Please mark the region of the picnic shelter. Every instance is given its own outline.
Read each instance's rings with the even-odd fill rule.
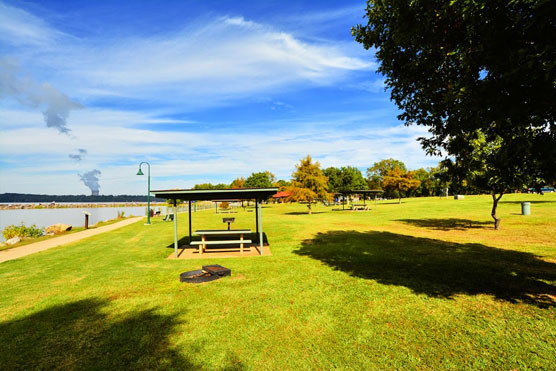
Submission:
[[[255,200],[255,209],[256,235],[258,236],[259,254],[263,255],[264,243],[262,221],[262,202],[278,192],[278,188],[251,188],[229,189],[184,189],[162,190],[156,190],[150,191],[158,198],[172,199],[174,207],[174,251],[177,258],[178,256],[177,209],[177,200],[182,200],[188,202],[189,238],[189,246],[199,245],[199,251],[202,255],[204,248],[211,242],[206,241],[207,236],[218,236],[222,237],[240,235],[240,240],[235,239],[219,240],[218,244],[235,243],[239,243],[243,252],[243,244],[252,241],[243,239],[244,234],[250,234],[250,230],[197,230],[196,233],[202,237],[202,241],[193,241],[192,236],[192,201],[221,201],[233,199],[236,200]]]

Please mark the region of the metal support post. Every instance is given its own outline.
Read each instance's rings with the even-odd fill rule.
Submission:
[[[189,242],[191,245],[192,237],[192,218],[191,214],[192,210],[192,202],[193,201],[189,200],[188,208],[189,220]]]
[[[258,207],[259,208],[258,217],[258,227],[260,247],[260,255],[263,255],[264,241],[263,237],[262,220],[262,206],[260,201]]]
[[[176,259],[178,256],[178,251],[177,253],[178,247],[178,241],[177,222],[177,203],[175,199],[173,204],[174,206],[174,247]]]
[[[256,223],[256,232],[258,236],[259,230],[259,224],[258,222],[259,218],[258,213],[259,215],[258,203],[258,199],[256,199],[255,209]]]

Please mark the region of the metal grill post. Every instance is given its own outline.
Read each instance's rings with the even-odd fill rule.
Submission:
[[[178,241],[177,222],[177,202],[174,198],[173,202],[174,208],[174,233],[174,247],[176,259],[178,256],[178,251],[177,253],[178,247]]]

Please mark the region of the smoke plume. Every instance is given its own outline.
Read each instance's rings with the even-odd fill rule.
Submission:
[[[96,169],[90,171],[83,174],[78,174],[82,182],[90,189],[92,194],[94,195],[98,195],[99,193],[100,188],[98,176],[102,174],[101,173],[100,171]]]
[[[78,153],[74,154],[69,154],[69,158],[70,158],[77,161],[81,161],[86,154],[87,154],[87,150],[85,149],[80,149],[82,148],[78,149]]]
[[[29,107],[44,109],[43,114],[46,126],[57,129],[60,133],[69,134],[70,130],[66,125],[70,110],[83,108],[82,105],[69,99],[66,95],[62,93],[48,83],[39,84],[34,81],[28,76],[21,76],[18,66],[14,63],[5,59],[0,59],[0,98],[7,97],[13,97],[21,104]]]

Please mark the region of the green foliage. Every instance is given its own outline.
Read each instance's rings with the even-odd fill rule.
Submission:
[[[249,188],[268,188],[272,186],[275,181],[275,177],[272,173],[268,171],[253,173],[245,180],[244,187]]]
[[[526,1],[424,0],[407,2],[371,1],[367,5],[367,25],[358,25],[351,29],[355,39],[368,49],[375,48],[380,71],[386,78],[386,86],[391,90],[391,98],[402,112],[399,118],[407,123],[427,126],[431,135],[420,140],[428,154],[445,154],[456,159],[450,168],[456,188],[468,177],[494,195],[502,195],[527,181],[549,183],[556,180],[556,58],[554,18],[556,2],[537,0]],[[476,150],[470,142],[478,138],[479,133],[484,136],[485,143],[495,143],[496,148],[487,148],[488,154]],[[490,180],[477,174],[494,174]],[[482,160],[473,160],[475,155]]]
[[[323,170],[323,174],[328,178],[328,191],[332,193],[336,193],[340,191],[341,189],[342,184],[341,178],[342,174],[340,169],[335,167],[329,167]]]
[[[358,168],[350,166],[340,168],[341,174],[340,190],[343,191],[356,190],[360,190],[367,189],[367,183],[364,178],[361,172]]]
[[[202,184],[197,184],[192,188],[195,189],[206,189],[204,190],[211,189],[226,189],[230,187],[228,185],[223,183],[215,184],[214,185],[211,183],[200,183]]]
[[[441,164],[437,167],[421,168],[412,172],[414,178],[420,181],[419,187],[412,192],[410,192],[411,195],[423,197],[434,196],[440,196],[445,194],[445,189],[449,187],[449,181],[445,178],[443,169]]]
[[[334,193],[351,190],[363,189],[367,189],[367,183],[363,177],[360,170],[355,167],[349,166],[340,168],[332,167],[327,168],[323,172],[328,179],[328,192]]]
[[[117,218],[120,219],[124,218],[125,216],[125,211],[121,210],[123,211],[117,211]]]
[[[22,223],[19,225],[10,225],[5,228],[2,232],[3,235],[6,240],[18,236],[16,237],[25,238],[23,237],[36,238],[42,236],[45,232],[41,229],[36,227],[36,225],[34,224],[28,227]]]

